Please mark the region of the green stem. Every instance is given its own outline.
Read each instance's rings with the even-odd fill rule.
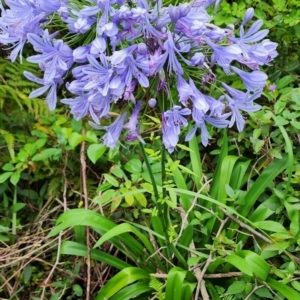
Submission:
[[[163,206],[159,201],[159,196],[156,183],[153,174],[147,155],[144,149],[143,143],[139,143],[141,151],[145,161],[147,169],[149,173],[150,178],[153,188],[155,200],[155,202],[157,206],[158,211],[158,215],[161,217],[161,221],[164,235],[165,235],[166,241],[168,243],[166,251],[167,251],[167,256],[171,258],[171,254],[168,241],[167,225],[165,216],[166,212],[166,210],[165,203]]]
[[[151,182],[153,187],[154,194],[156,202],[157,204],[159,197],[159,196],[156,184],[152,171],[147,155],[144,149],[144,147],[142,143],[139,143],[141,151],[145,161],[147,169],[149,173]]]
[[[16,235],[17,219],[17,213],[15,212],[13,213],[12,214],[12,234],[15,235]],[[15,185],[14,191],[13,202],[13,206],[15,206],[17,202],[17,188]]]

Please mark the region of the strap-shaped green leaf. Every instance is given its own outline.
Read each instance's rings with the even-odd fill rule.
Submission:
[[[152,290],[153,289],[149,287],[149,283],[141,281],[130,285],[124,288],[111,297],[110,300],[118,300],[122,299],[123,300],[127,300],[132,299],[140,295]]]
[[[253,273],[263,280],[266,280],[269,274],[270,270],[270,265],[261,257],[257,254],[249,250],[244,250],[240,251],[236,254],[244,258],[246,262],[250,265]]]
[[[95,249],[91,249],[91,258],[98,261],[103,262],[120,270],[125,268],[130,267],[130,265],[122,260],[114,256],[99,250]],[[70,241],[64,241],[61,246],[61,249],[60,254],[71,255],[86,257],[87,255],[87,247],[84,245],[76,242]]]
[[[273,289],[279,292],[280,293],[289,300],[296,300],[300,299],[300,293],[299,293],[292,288],[279,282],[276,280],[270,278],[267,280],[267,284]]]
[[[167,279],[166,288],[165,300],[181,300],[186,298],[182,298],[183,286],[183,284],[187,271],[177,267],[174,267],[169,271]]]
[[[150,279],[150,274],[142,269],[134,267],[129,267],[122,270],[109,280],[101,290],[96,297],[95,300],[101,300],[108,299],[114,295],[125,287],[138,280]],[[123,299],[119,298],[120,300]]]
[[[237,268],[239,270],[246,274],[246,275],[253,276],[252,269],[251,267],[245,259],[237,255],[233,254],[224,258],[224,262],[225,261],[230,264]]]

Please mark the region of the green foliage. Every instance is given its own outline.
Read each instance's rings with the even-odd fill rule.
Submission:
[[[109,150],[98,141],[102,133],[93,130],[83,121],[70,120],[65,111],[58,109],[54,114],[48,111],[42,99],[29,99],[27,95],[35,88],[34,84],[24,80],[21,73],[25,70],[37,73],[32,65],[24,61],[21,65],[1,59],[0,114],[0,197],[0,241],[7,244],[9,256],[5,252],[6,266],[0,272],[0,297],[22,299],[39,299],[44,290],[46,299],[83,299],[87,290],[87,272],[91,273],[95,299],[179,299],[195,299],[199,292],[207,292],[212,300],[300,299],[299,272],[300,219],[299,186],[300,175],[299,118],[300,114],[299,61],[300,20],[299,1],[272,0],[268,1],[222,1],[215,17],[216,25],[239,23],[247,7],[254,6],[256,17],[263,19],[271,40],[278,43],[279,56],[272,66],[268,66],[269,84],[277,84],[276,91],[270,91],[267,86],[258,102],[263,110],[251,114],[244,131],[238,134],[235,129],[223,130],[210,129],[216,137],[207,148],[203,148],[198,137],[194,137],[187,146],[179,145],[176,153],[169,157],[162,148],[160,137],[153,131],[145,148],[132,143]],[[160,126],[159,115],[145,115],[141,123],[156,129]],[[45,275],[50,273],[49,265],[54,266],[57,259],[61,261],[54,269],[53,278],[44,286]],[[86,36],[81,41],[76,36],[70,36],[70,43],[87,43],[92,37]],[[87,192],[88,207],[84,207],[84,188]],[[87,167],[84,174],[81,158],[83,154]],[[54,22],[63,35],[64,25]],[[62,213],[63,202],[67,203],[66,211]],[[20,291],[11,291],[11,286],[17,286]],[[91,270],[85,266],[90,258]],[[34,240],[30,245],[28,241],[28,235]],[[88,243],[86,227],[90,230]],[[238,87],[240,83],[234,80],[233,85]],[[26,224],[33,224],[29,231]],[[2,279],[9,278],[9,285]]]

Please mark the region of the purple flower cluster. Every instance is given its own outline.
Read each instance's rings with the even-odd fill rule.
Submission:
[[[43,86],[31,93],[29,97],[37,97],[47,92],[46,100],[51,110],[55,109],[57,98],[57,86],[63,83],[65,75],[72,68],[73,81],[65,83],[67,90],[77,96],[73,98],[61,99],[62,103],[69,105],[75,120],[90,115],[94,122],[90,122],[91,126],[107,131],[103,139],[105,146],[113,148],[119,140],[122,130],[127,130],[125,141],[144,141],[139,132],[139,114],[143,101],[136,101],[137,95],[141,95],[141,91],[151,87],[166,94],[168,99],[165,105],[169,110],[162,112],[162,128],[163,142],[170,154],[176,148],[182,128],[187,127],[189,121],[195,124],[184,140],[189,141],[200,129],[203,146],[207,145],[210,138],[206,125],[210,124],[218,128],[230,127],[236,124],[238,130],[242,131],[246,123],[240,111],[252,112],[261,108],[253,102],[260,97],[268,76],[260,70],[261,66],[268,65],[277,54],[276,50],[277,44],[265,39],[269,31],[261,29],[263,22],[259,20],[249,25],[254,15],[254,10],[250,7],[246,12],[237,37],[233,27],[221,28],[212,23],[212,18],[207,11],[207,6],[220,1],[210,0],[195,0],[175,6],[164,6],[162,1],[130,0],[84,0],[82,5],[75,1],[15,0],[7,0],[8,10],[1,5],[2,16],[0,20],[0,42],[13,48],[10,58],[14,62],[27,40],[39,54],[29,57],[28,61],[39,64],[40,69],[44,72],[43,78],[38,78],[29,72],[25,72],[25,77]],[[91,32],[95,38],[89,44],[71,49],[63,39],[56,39],[56,34],[50,34],[46,28],[53,18],[53,14],[58,14],[67,27],[70,33],[77,36]],[[130,101],[136,106],[126,124],[127,112],[122,113],[110,126],[100,126],[100,120],[109,117],[113,105],[121,100]],[[227,75],[238,75],[245,87],[244,91],[237,90],[224,83],[219,83],[216,70],[219,66]],[[156,99],[150,97],[144,103],[150,109],[156,109]],[[212,90],[213,86],[220,94],[217,100],[209,95]],[[174,99],[174,88],[177,94]]]

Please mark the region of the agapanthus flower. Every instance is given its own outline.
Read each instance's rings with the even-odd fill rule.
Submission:
[[[67,71],[72,66],[73,62],[73,52],[71,48],[65,43],[61,40],[53,40],[47,29],[46,29],[42,38],[35,34],[28,34],[28,40],[33,46],[36,51],[41,52],[41,54],[35,55],[27,58],[28,61],[34,63],[38,63],[40,67],[44,70],[44,80],[50,82],[61,71]]]
[[[48,93],[45,99],[46,102],[48,106],[51,111],[55,109],[57,101],[57,85],[62,83],[61,77],[59,74],[58,76],[53,78],[52,81],[46,81],[37,77],[31,73],[26,71],[25,70],[24,75],[28,80],[29,80],[44,86],[37,89],[30,93],[29,98],[36,98],[42,95],[48,91]]]
[[[108,126],[100,126],[92,122],[88,122],[93,128],[98,129],[104,130],[107,132],[106,133],[103,137],[103,144],[110,148],[114,148],[119,140],[123,127],[127,114],[128,113],[125,113],[121,115],[110,125]]]
[[[208,40],[206,40],[206,43],[212,48],[213,52],[213,54],[211,58],[211,66],[212,66],[216,63],[223,68],[223,69],[228,75],[230,72],[230,65],[233,60],[237,60],[242,52],[242,51],[239,47],[235,45],[225,46],[219,46],[215,44]]]
[[[126,136],[125,141],[129,141],[132,142],[138,140],[142,143],[145,144],[145,142],[142,138],[139,132],[139,116],[141,105],[141,101],[138,101],[135,106],[134,110],[131,115],[129,119],[129,122],[124,125],[123,124],[123,128],[128,129],[129,131]]]
[[[10,57],[11,61],[15,61],[18,55],[18,54],[22,55],[22,51],[24,46],[27,41],[27,34],[32,33],[41,34],[42,31],[39,25],[41,22],[45,21],[46,14],[40,11],[28,0],[18,0],[14,1],[10,0],[7,0],[6,3],[11,9],[4,9],[1,0],[0,3],[1,16],[0,19],[0,43],[5,45],[12,44],[13,51],[10,53]]]
[[[154,108],[155,107],[157,103],[156,99],[152,98],[150,99],[149,99],[148,103],[149,107]]]
[[[245,125],[245,121],[240,111],[251,112],[258,111],[261,107],[258,105],[254,105],[254,100],[260,97],[262,90],[256,90],[252,93],[249,91],[246,93],[233,88],[224,83],[223,82],[223,86],[230,95],[225,94],[225,98],[228,102],[228,106],[231,111],[231,120],[228,127],[232,127],[236,123],[239,132],[241,132]]]
[[[232,66],[231,67],[231,68],[234,72],[240,76],[247,89],[250,91],[254,91],[259,89],[261,90],[266,85],[266,81],[268,77],[264,72],[260,71],[247,72],[243,71],[236,67]]]
[[[127,131],[125,141],[143,140],[139,131],[139,115],[143,100],[146,111],[161,108],[156,106],[156,94],[165,94],[174,103],[172,109],[161,112],[163,143],[170,153],[174,151],[178,142],[183,128],[192,123],[192,130],[186,135],[186,140],[190,140],[199,129],[203,146],[207,145],[210,137],[207,125],[222,128],[236,124],[239,131],[243,130],[245,122],[242,112],[250,112],[258,110],[261,106],[255,105],[254,100],[259,98],[266,83],[267,75],[259,70],[261,66],[269,64],[278,54],[276,50],[277,44],[265,39],[268,31],[262,29],[262,21],[258,20],[246,28],[254,16],[253,7],[247,10],[241,23],[238,37],[234,25],[223,28],[212,23],[213,19],[206,9],[211,4],[219,5],[219,0],[196,0],[176,5],[164,6],[163,1],[88,0],[82,4],[66,0],[6,0],[9,9],[4,9],[0,1],[0,41],[13,49],[10,56],[14,61],[28,40],[37,53],[27,59],[38,64],[43,75],[40,79],[29,72],[25,72],[26,78],[42,86],[31,92],[30,97],[46,95],[46,101],[52,111],[55,107],[57,100],[57,88],[63,84],[66,78],[73,78],[64,86],[74,97],[62,99],[62,103],[69,105],[74,118],[78,120],[88,116],[94,121],[93,126],[98,129],[106,130],[103,140],[105,145],[111,148],[115,147],[123,131]],[[228,74],[236,73],[244,84],[246,91],[235,89],[226,84],[220,89],[221,82],[218,78],[218,67]],[[54,13],[62,18],[70,32],[66,37],[50,34],[47,29],[52,22]],[[109,126],[101,126],[103,118],[107,119],[114,108],[121,115]],[[131,104],[122,100],[129,100],[136,106],[126,124],[126,111]],[[224,92],[216,101],[211,95],[217,91]],[[73,42],[83,40],[82,45]],[[75,43],[78,48],[71,48]],[[141,99],[137,104],[135,98]]]

